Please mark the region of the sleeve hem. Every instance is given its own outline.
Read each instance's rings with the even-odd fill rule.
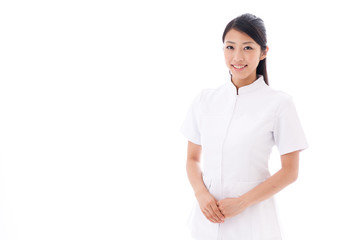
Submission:
[[[290,149],[286,149],[282,151],[279,151],[279,154],[282,155],[293,152],[297,151],[301,151],[300,152],[308,148],[309,146],[307,145],[303,145],[305,146]]]
[[[180,130],[184,137],[190,141],[198,145],[202,145],[201,144],[200,138],[188,133],[182,129]]]

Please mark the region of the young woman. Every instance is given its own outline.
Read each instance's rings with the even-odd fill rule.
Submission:
[[[226,26],[223,36],[225,62],[230,71],[230,79],[224,84],[215,89],[205,89],[196,96],[181,127],[181,131],[188,140],[188,148],[186,169],[189,181],[193,189],[197,200],[194,204],[188,223],[193,237],[200,240],[281,240],[281,234],[274,203],[273,195],[296,180],[298,175],[299,152],[308,147],[307,141],[302,128],[291,96],[283,92],[270,88],[266,70],[266,57],[268,49],[264,24],[261,19],[251,14],[244,14],[234,19]],[[268,159],[274,144],[278,148],[281,160],[281,169],[271,176],[268,169]]]

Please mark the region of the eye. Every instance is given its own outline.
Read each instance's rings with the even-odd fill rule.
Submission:
[[[249,46],[247,46],[243,49],[246,50],[252,50],[253,48]]]
[[[233,46],[228,46],[225,48],[230,49],[232,50],[233,48],[234,50]]]

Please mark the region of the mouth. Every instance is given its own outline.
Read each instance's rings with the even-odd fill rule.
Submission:
[[[234,69],[237,71],[241,71],[245,69],[248,65],[231,65],[233,68]]]

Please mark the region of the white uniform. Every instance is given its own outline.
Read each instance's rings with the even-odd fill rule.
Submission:
[[[202,146],[202,172],[204,184],[212,195],[218,200],[231,197],[237,197],[247,192],[269,177],[268,162],[272,147],[276,145],[279,151],[280,155],[307,148],[308,144],[301,125],[291,96],[283,92],[272,89],[265,83],[262,76],[258,74],[258,79],[252,83],[238,89],[238,95],[236,87],[230,80],[216,89],[204,89],[194,100],[181,127],[181,131],[188,140]],[[193,238],[201,240],[281,240],[281,234],[273,198],[271,198],[251,206],[241,213],[231,218],[225,219],[224,223],[212,223],[202,213],[196,200],[190,215],[188,223]]]

